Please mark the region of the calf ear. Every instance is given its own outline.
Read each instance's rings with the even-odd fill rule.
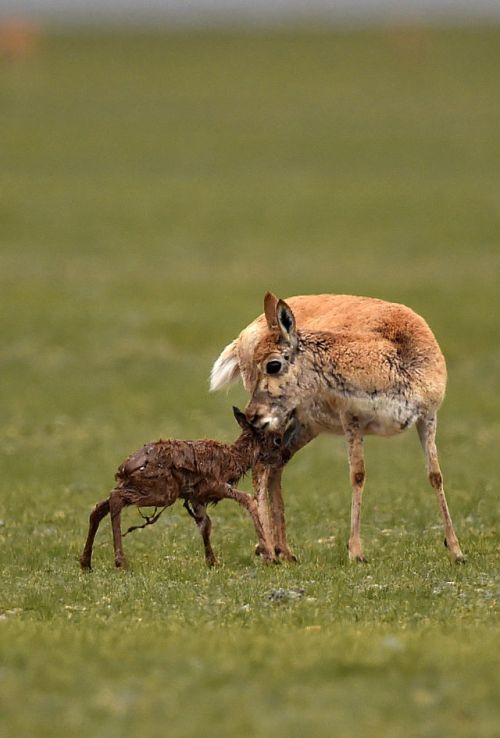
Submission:
[[[297,347],[298,341],[295,319],[292,311],[286,302],[280,299],[277,304],[276,313],[278,324],[282,337],[294,352]]]
[[[242,429],[246,429],[251,426],[250,425],[244,413],[240,410],[237,407],[233,406],[233,413],[236,420]]]
[[[276,314],[276,310],[278,302],[278,298],[271,292],[267,292],[264,297],[264,312],[269,329],[272,330],[276,329],[278,326],[277,318]]]

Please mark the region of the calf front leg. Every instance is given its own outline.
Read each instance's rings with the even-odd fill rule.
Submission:
[[[120,489],[114,489],[109,498],[109,503],[114,546],[115,562],[116,567],[123,568],[127,566],[127,563],[123,552],[121,528],[121,511],[125,504]]]
[[[80,565],[82,569],[91,569],[91,560],[94,540],[101,520],[109,513],[110,509],[109,498],[96,504],[90,515],[89,522],[89,529],[87,538],[84,549],[80,558]]]
[[[258,503],[254,497],[246,493],[240,491],[226,484],[222,493],[223,497],[236,500],[241,505],[248,511],[252,519],[258,540],[258,544],[262,557],[269,561],[276,561],[276,557],[274,549],[270,544],[260,517]]]

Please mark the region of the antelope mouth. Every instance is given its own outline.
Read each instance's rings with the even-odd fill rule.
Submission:
[[[247,418],[249,423],[255,428],[259,430],[264,430],[268,432],[281,432],[285,433],[291,429],[296,427],[297,423],[295,409],[290,412],[285,414],[278,413],[278,414],[267,413],[267,414],[256,412],[249,414],[247,409]]]
[[[259,429],[269,431],[278,431],[282,426],[279,419],[276,416],[269,415],[258,418],[255,424]]]
[[[283,425],[280,421],[279,417],[272,415],[262,415],[258,413],[247,414],[248,421],[255,429],[263,431],[278,431],[282,429]]]

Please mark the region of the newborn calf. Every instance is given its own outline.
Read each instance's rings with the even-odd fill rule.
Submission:
[[[148,444],[127,458],[118,469],[115,479],[118,483],[107,499],[97,503],[90,516],[89,530],[84,550],[80,558],[82,569],[90,569],[93,544],[100,522],[110,512],[111,519],[116,567],[124,567],[126,563],[122,547],[122,538],[120,522],[122,508],[129,505],[163,507],[170,506],[179,498],[184,500],[184,505],[197,524],[203,539],[207,565],[212,566],[217,562],[210,543],[211,522],[206,510],[207,505],[225,498],[234,499],[247,509],[252,518],[259,542],[259,547],[265,558],[274,559],[274,551],[266,539],[257,511],[257,501],[250,495],[233,488],[249,469],[257,464],[281,466],[290,458],[283,434],[267,432],[253,428],[239,409],[233,408],[234,415],[243,432],[232,445],[210,440],[184,441],[168,440]]]

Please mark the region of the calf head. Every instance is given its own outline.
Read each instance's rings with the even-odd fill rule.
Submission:
[[[233,412],[235,417],[243,432],[247,437],[249,442],[254,446],[255,452],[255,459],[254,464],[259,463],[268,466],[282,466],[287,463],[291,456],[291,452],[289,451],[288,434],[277,431],[268,431],[262,428],[257,427],[249,422],[245,414],[236,407],[233,407]]]

